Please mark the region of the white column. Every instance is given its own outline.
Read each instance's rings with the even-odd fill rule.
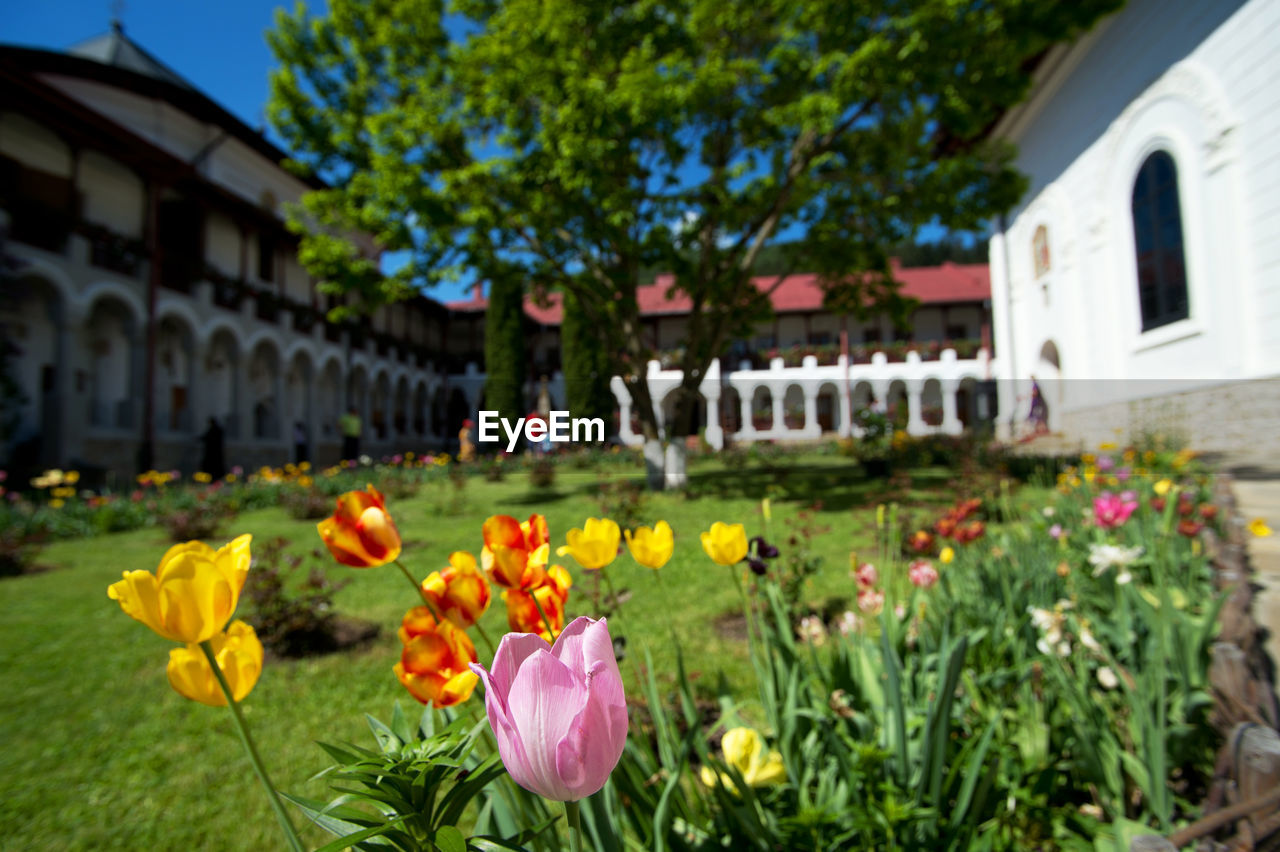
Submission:
[[[848,369],[848,356],[842,353],[838,358],[838,362],[841,378],[838,384],[839,416],[839,421],[837,433],[841,438],[849,438],[852,434],[852,408],[851,393]]]
[[[815,382],[810,381],[802,384],[802,390],[804,397],[805,424],[803,430],[806,435],[812,437],[819,437],[821,433],[821,427],[817,420],[817,387]]]
[[[707,423],[705,430],[705,439],[712,448],[716,450],[724,449],[724,436],[719,417],[719,409],[720,393],[718,387],[715,390],[703,393],[706,401]]]
[[[959,382],[953,380],[941,382],[942,407],[943,411],[942,430],[945,434],[954,435],[960,434],[964,427],[957,414],[956,395],[959,388]]]
[[[779,437],[786,431],[784,406],[785,402],[786,386],[779,383],[770,386],[772,409],[772,432]],[[782,359],[774,359],[780,363]]]
[[[908,416],[907,433],[913,436],[924,434],[929,430],[922,416],[922,397],[923,383],[919,380],[914,379],[906,381],[906,393],[908,408]]]
[[[753,385],[745,392],[739,387],[740,415],[741,424],[738,436],[744,440],[754,440],[755,431],[752,413],[752,408],[755,389]]]

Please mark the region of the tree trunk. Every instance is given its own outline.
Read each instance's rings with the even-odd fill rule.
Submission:
[[[664,454],[662,436],[659,429],[653,401],[647,382],[647,353],[640,341],[641,332],[638,322],[630,318],[621,321],[621,333],[634,373],[624,376],[625,385],[632,399],[632,409],[639,421],[644,441],[644,453],[647,486],[651,490],[662,490],[665,484],[664,475]]]
[[[668,489],[682,489],[687,486],[687,451],[682,439],[672,439],[666,448],[665,463],[665,484]]]

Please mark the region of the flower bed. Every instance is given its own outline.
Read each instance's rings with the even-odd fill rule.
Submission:
[[[703,695],[678,661],[675,672],[655,673],[642,643],[679,640],[631,635],[640,648],[617,665],[626,596],[615,593],[608,574],[625,538],[615,522],[591,517],[557,548],[544,518],[493,515],[476,534],[479,558],[461,550],[423,581],[403,564],[393,508],[376,489],[344,494],[319,533],[342,565],[404,573],[420,603],[403,617],[397,676],[411,697],[441,709],[468,702],[479,676],[488,679],[487,710],[495,739],[446,710],[427,708],[416,727],[398,709],[389,724],[372,723],[379,750],[326,745],[340,793],[333,802],[289,797],[307,816],[352,846],[382,835],[403,849],[464,848],[463,815],[475,846],[562,848],[558,801],[565,801],[569,840],[582,833],[597,848],[654,848],[860,848],[1123,849],[1139,833],[1169,833],[1197,818],[1213,782],[1214,756],[1222,741],[1213,724],[1209,653],[1226,596],[1216,591],[1208,555],[1221,517],[1192,455],[1110,449],[1061,472],[1053,501],[1025,506],[1011,486],[961,500],[926,523],[908,524],[894,504],[876,510],[874,551],[851,554],[848,608],[804,601],[805,580],[823,567],[808,543],[830,533],[803,519],[775,543],[768,500],[750,538],[743,523],[714,523],[700,538],[711,567],[739,589],[758,700],[741,705],[723,693],[710,729]],[[187,576],[164,567],[112,587],[124,610],[168,638],[193,643],[171,663],[171,682],[182,695],[235,708],[259,676],[262,649],[242,621],[219,634],[234,610],[248,545],[242,537],[221,551],[190,551],[208,564],[208,582],[172,586],[173,618],[147,609],[143,587]],[[659,578],[673,551],[672,528],[661,522],[625,535],[632,558]],[[565,621],[575,573],[598,577],[609,592],[591,614],[611,621]],[[497,583],[511,632],[496,645],[478,626]],[[215,685],[224,657],[237,676]],[[620,704],[624,682],[632,694],[629,722]],[[468,634],[474,628],[487,651],[482,656]],[[164,561],[187,558],[176,547]]]

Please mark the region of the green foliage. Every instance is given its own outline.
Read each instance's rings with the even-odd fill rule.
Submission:
[[[572,292],[563,295],[563,311],[560,336],[567,407],[574,417],[601,418],[606,425],[606,433],[613,432],[613,418],[616,402],[609,385],[613,372],[608,354],[610,349],[601,345],[599,335],[580,307],[578,298]]]
[[[331,0],[325,16],[280,12],[268,40],[281,66],[272,74],[270,118],[298,159],[298,168],[323,176],[333,187],[307,194],[294,226],[303,234],[303,262],[328,287],[383,299],[456,277],[465,268],[492,282],[508,276],[574,293],[599,345],[615,352],[623,375],[641,375],[649,354],[635,296],[644,268],[665,267],[692,306],[681,367],[691,389],[723,346],[769,313],[768,302],[749,280],[762,250],[785,234],[803,233],[780,249],[784,265],[821,274],[830,309],[861,315],[908,310],[890,275],[888,252],[928,222],[969,230],[1016,202],[1025,183],[1010,167],[1011,152],[980,137],[993,118],[1026,94],[1028,60],[1118,7],[1121,0],[1089,0],[1067,4],[925,0],[893,5],[826,0],[765,5],[701,0],[637,4],[464,0],[448,7],[439,0]],[[369,232],[384,249],[409,252],[409,262],[383,283],[370,280],[368,262],[339,245],[338,233]],[[646,437],[658,436],[656,419],[641,382],[633,392]],[[445,21],[470,36],[451,42]]]
[[[435,710],[426,707],[417,725],[411,726],[397,702],[389,725],[370,716],[366,718],[378,745],[376,751],[358,746],[318,744],[336,763],[325,775],[337,796],[328,803],[296,796],[286,796],[315,823],[339,838],[318,852],[336,852],[348,848],[378,852],[389,848],[409,852],[464,852],[472,850],[524,849],[553,825],[555,817],[542,818],[537,824],[490,834],[501,822],[511,826],[514,818],[493,788],[506,773],[496,751],[490,750],[486,758],[476,756],[476,745],[489,724],[486,720],[470,723],[445,715],[447,724],[438,728]],[[465,835],[458,826],[474,799],[483,801],[473,833]]]
[[[288,538],[278,537],[255,547],[255,562],[244,587],[243,598],[247,605],[245,616],[265,648],[280,656],[294,657],[331,652],[338,647],[336,632],[337,614],[332,599],[350,582],[349,578],[334,582],[314,564],[300,583],[294,579],[303,563],[303,557],[287,552]]]
[[[513,276],[491,280],[485,320],[485,360],[486,366],[485,407],[514,422],[526,414],[523,387],[526,379],[523,301],[523,284]]]

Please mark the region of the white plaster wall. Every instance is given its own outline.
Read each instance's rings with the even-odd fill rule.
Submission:
[[[18,161],[28,167],[66,178],[72,175],[72,159],[70,149],[53,131],[17,113],[5,112],[0,114],[0,153]]]
[[[1005,378],[1024,378],[1044,367],[1038,358],[1044,342],[1053,340],[1061,354],[1061,404],[1065,411],[1178,392],[1225,381],[1275,375],[1280,354],[1280,136],[1280,57],[1274,34],[1280,30],[1280,0],[1210,3],[1135,0],[1067,55],[1063,68],[1006,134],[1019,145],[1018,168],[1029,176],[1032,189],[1010,218],[1007,235],[997,235],[990,247],[996,351],[1014,355],[999,359]],[[1167,151],[1177,164],[1191,318],[1142,333],[1130,203],[1134,179],[1144,159],[1155,150]],[[1038,281],[1033,275],[1031,243],[1036,227],[1048,226],[1052,270]],[[1005,382],[1002,412],[1008,412],[1014,387]],[[1005,257],[1011,286],[1006,289]]]
[[[240,273],[241,245],[241,234],[238,226],[227,217],[210,210],[205,219],[205,259],[225,275],[238,277]]]
[[[82,153],[79,166],[78,189],[82,196],[82,214],[86,220],[109,228],[117,233],[134,238],[143,237],[146,205],[146,192],[142,179],[134,172],[122,164],[94,151],[87,150]]]

